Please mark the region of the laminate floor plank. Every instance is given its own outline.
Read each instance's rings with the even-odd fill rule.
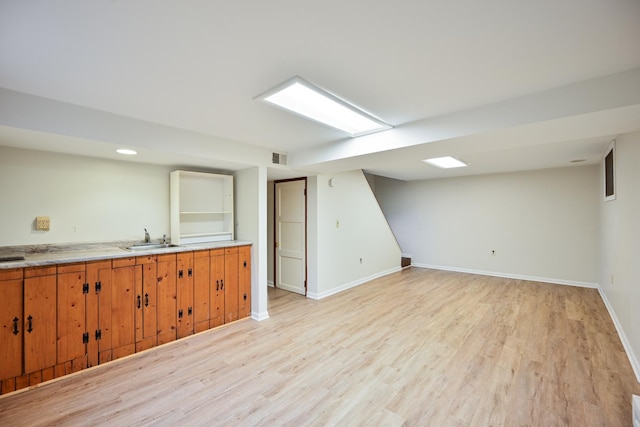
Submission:
[[[411,267],[317,302],[279,289],[269,289],[269,319],[261,322],[246,319],[20,391],[0,396],[0,426],[168,425],[211,426],[376,426],[622,426],[631,425],[631,393],[640,394],[640,390],[614,326],[597,290]]]

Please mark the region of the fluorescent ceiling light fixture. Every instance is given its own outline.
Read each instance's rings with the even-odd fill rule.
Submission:
[[[260,99],[297,114],[321,123],[341,130],[353,137],[360,136],[393,128],[391,126],[337,97],[319,88],[299,77],[296,76],[280,85],[258,96],[253,99]]]
[[[120,154],[127,155],[136,155],[137,153],[137,151],[129,149],[117,149],[116,152]]]
[[[442,168],[452,168],[465,167],[469,165],[459,160],[449,156],[444,157],[434,158],[422,160],[422,161],[437,167]]]

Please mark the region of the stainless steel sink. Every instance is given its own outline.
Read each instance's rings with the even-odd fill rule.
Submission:
[[[161,249],[166,248],[175,247],[178,245],[166,244],[154,244],[151,243],[147,244],[141,244],[129,246],[124,249],[126,249],[132,251],[141,251],[157,249]]]

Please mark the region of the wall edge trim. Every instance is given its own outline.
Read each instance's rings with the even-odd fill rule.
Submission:
[[[251,317],[252,319],[258,321],[262,321],[268,319],[270,317],[267,311],[258,313],[259,312],[253,312],[252,310]]]
[[[402,270],[400,266],[397,266],[390,269],[376,273],[372,275],[362,278],[356,280],[339,286],[330,290],[319,293],[308,292],[307,297],[311,299],[318,300],[334,295],[349,289],[355,287],[373,280]]]
[[[581,287],[588,288],[599,289],[599,285],[596,283],[586,282],[571,280],[552,278],[515,274],[471,269],[455,267],[434,265],[419,263],[413,263],[412,266],[424,268],[473,274],[488,276],[531,281],[554,284]]]
[[[640,363],[633,350],[621,325],[613,308],[601,287],[598,287],[599,293],[607,309],[622,343],[633,371],[636,377],[637,382],[640,383]]]

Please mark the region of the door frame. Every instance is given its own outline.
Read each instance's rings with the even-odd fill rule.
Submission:
[[[307,250],[308,242],[308,216],[307,211],[308,207],[307,196],[307,177],[299,177],[301,178],[296,178],[277,180],[273,181],[273,192],[274,196],[273,211],[273,231],[274,235],[273,244],[273,282],[274,288],[277,288],[277,253],[276,240],[277,222],[278,220],[276,215],[278,198],[277,191],[277,184],[295,181],[304,181],[304,223],[305,227],[304,234],[304,252],[305,256],[304,271],[304,296],[307,297],[308,287],[308,248]]]

